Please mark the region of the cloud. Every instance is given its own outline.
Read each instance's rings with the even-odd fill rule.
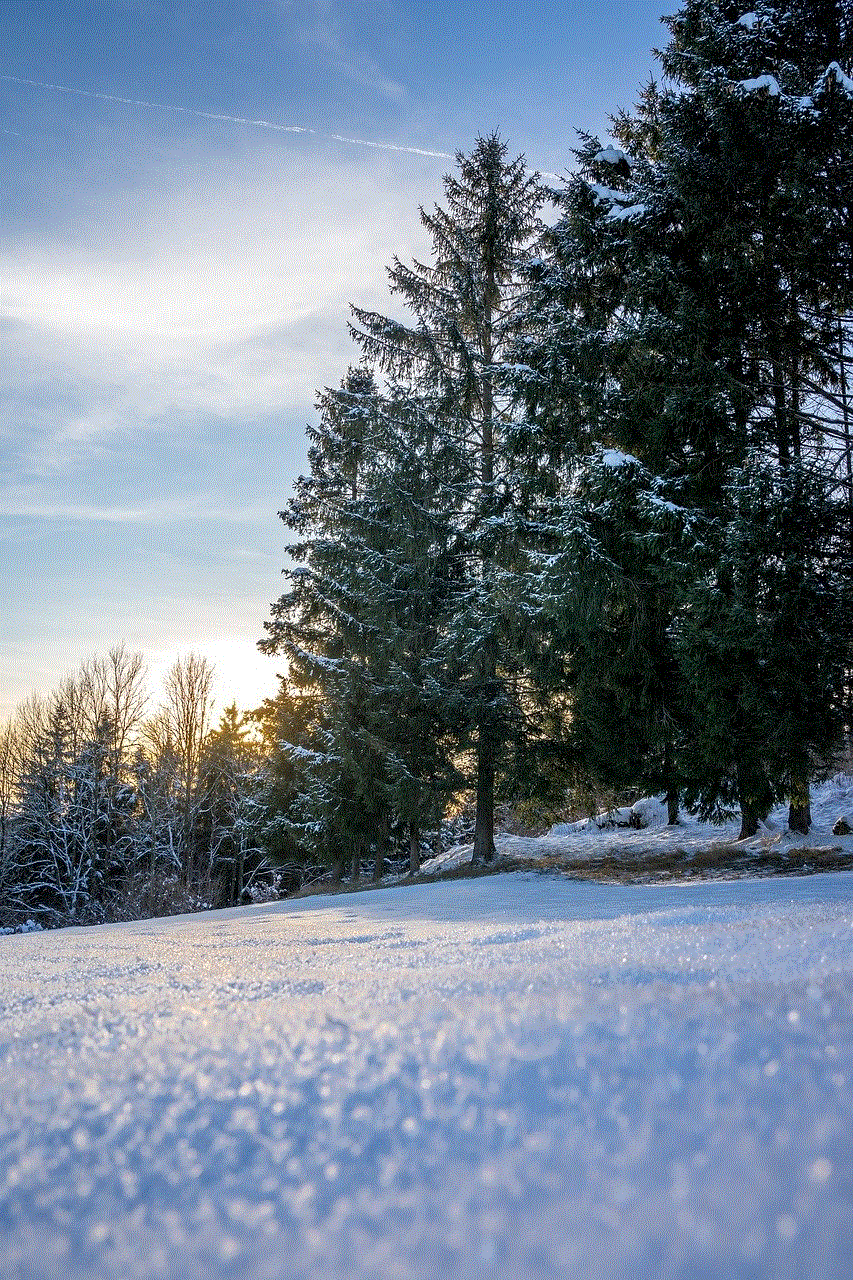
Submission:
[[[276,516],[305,460],[304,426],[312,417],[315,388],[335,384],[359,354],[347,335],[348,302],[393,312],[384,269],[396,252],[405,258],[426,252],[416,206],[439,196],[443,163],[425,157],[340,148],[299,137],[283,146],[271,135],[187,137],[155,132],[140,114],[140,134],[116,143],[115,155],[99,151],[108,132],[89,142],[81,129],[66,142],[73,162],[57,164],[35,188],[50,192],[41,205],[16,204],[0,253],[5,321],[0,368],[5,404],[0,427],[0,535],[7,551],[4,587],[10,600],[0,670],[0,704],[6,710],[35,686],[48,687],[87,653],[124,638],[131,648],[168,649],[213,642],[234,652],[229,686],[243,706],[259,697],[257,681],[270,679],[253,648],[270,600],[278,596],[287,535]]]
[[[340,4],[334,0],[279,0],[278,7],[284,18],[292,24],[292,31],[301,42],[317,50],[328,70],[345,78],[358,87],[365,88],[392,102],[402,102],[406,96],[406,88],[385,73],[376,59],[357,46],[345,36]]]
[[[394,254],[420,248],[417,205],[436,178],[435,166],[415,157],[401,162],[380,155],[354,160],[318,153],[296,153],[266,146],[227,155],[197,152],[181,161],[160,162],[140,176],[136,189],[95,193],[83,211],[48,233],[31,229],[13,234],[0,262],[5,313],[4,392],[13,409],[5,436],[18,451],[15,466],[35,476],[59,468],[69,448],[94,454],[111,435],[153,431],[176,432],[205,416],[236,421],[310,411],[315,388],[335,382],[357,356],[346,330],[349,300],[388,309],[384,268]]]
[[[206,503],[197,499],[166,499],[135,505],[123,506],[60,502],[29,493],[25,490],[11,490],[0,498],[0,518],[96,524],[139,525],[153,525],[159,527],[171,523],[208,521],[226,525],[250,523],[268,517],[269,513],[266,509],[242,506],[236,510],[223,509],[221,504]]]

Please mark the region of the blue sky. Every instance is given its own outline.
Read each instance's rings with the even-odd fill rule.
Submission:
[[[0,272],[3,312],[0,526],[0,719],[33,689],[47,690],[84,658],[122,640],[144,653],[156,676],[181,650],[201,649],[219,668],[218,698],[248,706],[273,688],[278,663],[254,650],[271,602],[280,592],[286,530],[276,517],[305,461],[304,431],[317,387],[336,384],[355,355],[347,336],[348,302],[388,309],[384,265],[425,250],[416,207],[439,199],[447,160],[419,152],[453,152],[496,128],[539,169],[565,171],[578,128],[606,134],[608,112],[630,103],[654,66],[650,49],[666,38],[658,16],[677,7],[652,0],[618,3],[410,3],[260,0],[183,4],[157,0],[113,0],[107,3],[0,0],[3,56],[0,119],[4,190]],[[253,119],[310,133],[209,118],[215,115]]]

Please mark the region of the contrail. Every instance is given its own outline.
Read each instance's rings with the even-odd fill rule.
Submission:
[[[303,126],[281,124],[263,119],[257,119],[210,112],[193,108],[142,100],[137,100],[101,92],[0,74],[0,80],[13,83],[115,103],[193,116],[213,121],[224,122],[287,133],[309,135],[325,139],[378,150],[418,155],[433,158],[453,160],[455,155],[447,152],[366,140],[332,133],[327,133]]]

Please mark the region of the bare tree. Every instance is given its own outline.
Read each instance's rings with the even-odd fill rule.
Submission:
[[[18,738],[15,722],[10,719],[0,729],[0,895],[4,886],[9,865],[10,825],[17,790],[18,762]]]
[[[91,736],[106,734],[111,772],[115,779],[120,780],[129,766],[130,749],[134,735],[140,726],[147,701],[146,684],[147,673],[141,654],[128,652],[123,643],[112,648],[105,657],[94,656],[86,661],[81,669],[80,682],[82,689],[87,733]]]
[[[168,739],[175,753],[178,778],[181,831],[185,876],[188,884],[192,881],[194,869],[193,829],[196,817],[197,801],[201,800],[199,784],[203,748],[210,728],[212,706],[211,689],[214,676],[214,666],[202,655],[191,652],[176,659],[167,673],[164,682],[165,699],[157,732]]]

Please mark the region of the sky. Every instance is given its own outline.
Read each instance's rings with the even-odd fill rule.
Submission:
[[[3,325],[0,376],[0,720],[32,691],[46,692],[89,656],[121,642],[142,652],[156,680],[180,652],[201,651],[217,666],[216,702],[249,708],[274,691],[282,659],[262,657],[255,649],[287,562],[287,532],[277,515],[306,464],[305,426],[313,419],[316,389],[335,385],[358,355],[347,334],[349,303],[390,311],[384,267],[394,258],[428,254],[417,207],[439,201],[454,153],[495,129],[538,170],[565,173],[578,128],[606,136],[609,112],[631,105],[655,66],[651,48],[666,41],[658,16],[678,7],[663,0],[510,0],[391,3],[381,0],[226,0],[185,4],[176,0],[0,0],[0,149],[4,190],[0,239]]]

